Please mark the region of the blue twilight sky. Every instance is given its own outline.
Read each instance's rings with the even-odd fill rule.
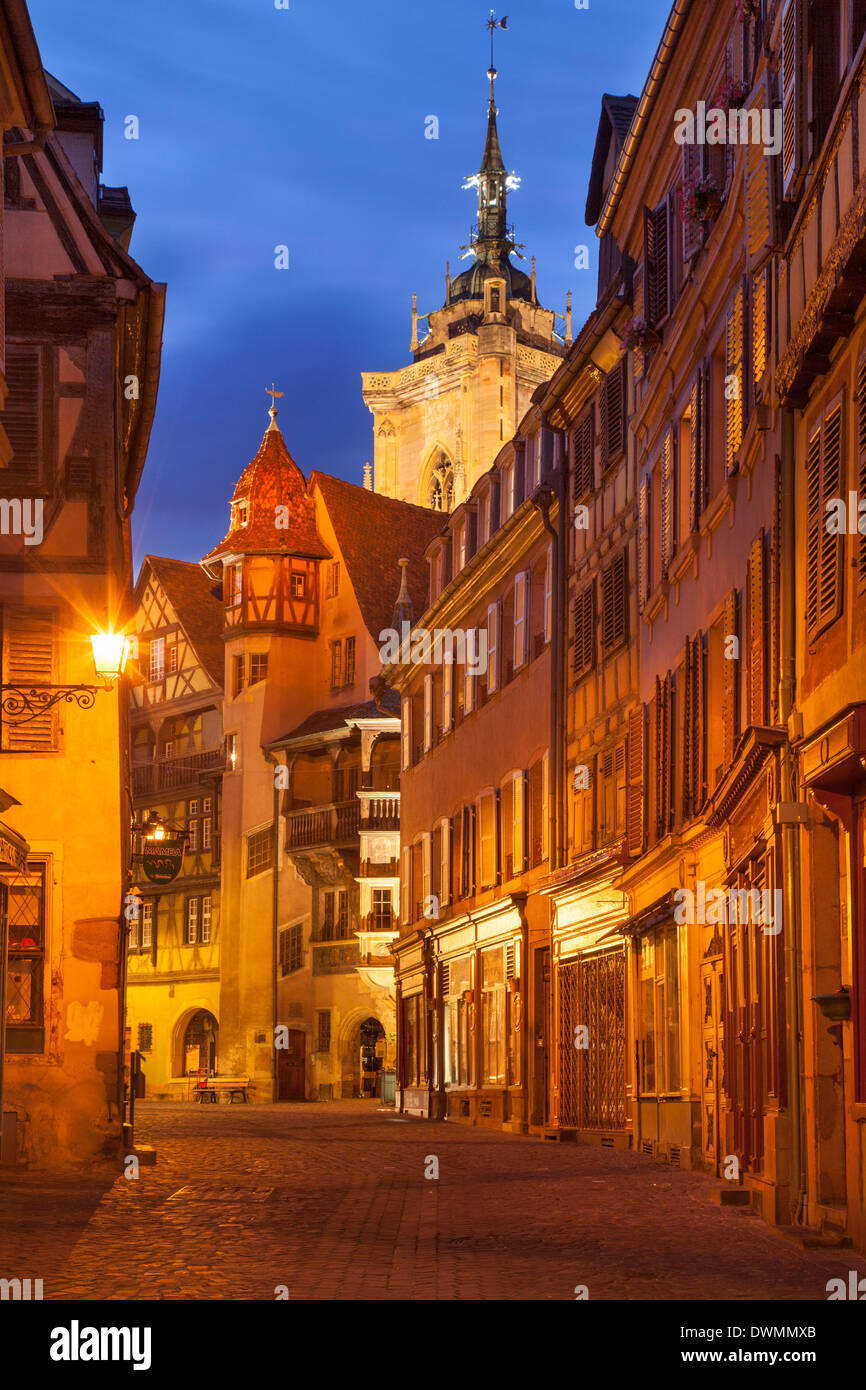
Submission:
[[[372,456],[372,419],[360,396],[360,371],[394,369],[408,362],[411,294],[416,290],[421,313],[442,305],[446,259],[456,274],[475,211],[475,195],[460,184],[481,162],[486,120],[489,0],[289,0],[287,10],[261,0],[29,0],[44,65],[84,100],[99,100],[105,113],[103,179],[109,185],[128,185],[138,217],[130,250],[149,276],[168,283],[165,341],[156,422],[133,522],[136,562],[147,552],[197,560],[224,536],[233,484],[261,442],[271,380],[285,392],[278,419],[291,452],[307,476],[315,467],[361,483],[363,462]],[[539,299],[561,313],[571,287],[577,328],[595,301],[595,235],[583,224],[586,187],[602,91],[640,93],[669,8],[668,0],[593,0],[581,11],[569,0],[510,0],[507,32],[497,37],[499,129],[506,164],[523,178],[508,207],[517,238],[537,260]],[[574,269],[574,246],[590,245],[591,270]],[[139,116],[140,139],[124,139],[124,117]],[[289,246],[290,269],[274,269],[274,247]],[[425,117],[438,116],[439,140],[425,139]]]

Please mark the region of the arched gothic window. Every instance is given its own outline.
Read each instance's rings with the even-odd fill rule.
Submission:
[[[432,509],[447,512],[452,510],[454,503],[454,493],[453,470],[452,465],[444,454],[440,453],[431,463],[429,476],[427,505]]]

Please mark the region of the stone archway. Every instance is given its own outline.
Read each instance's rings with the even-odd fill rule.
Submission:
[[[206,1069],[210,1075],[218,1070],[218,1051],[219,1025],[215,1016],[206,1008],[188,1009],[175,1026],[173,1045],[173,1075],[186,1076],[195,1071]]]
[[[385,1062],[387,1043],[387,1036],[384,1023],[368,1009],[355,1009],[341,1032],[340,1060],[341,1066],[341,1092],[344,1099],[366,1096],[373,1097],[377,1094],[380,1074]]]

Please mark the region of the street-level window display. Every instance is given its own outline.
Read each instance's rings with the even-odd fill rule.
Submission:
[[[498,947],[481,953],[481,1018],[482,1040],[482,1085],[504,1086],[506,1082],[506,993],[504,948]]]
[[[641,1037],[640,1042],[640,1088],[642,1095],[679,1092],[681,1085],[680,1049],[680,993],[677,926],[672,925],[648,934],[641,941],[640,956]]]
[[[424,1015],[422,997],[420,993],[403,1000],[403,1044],[404,1066],[404,1084],[409,1087],[420,1085],[424,1079],[425,1053],[423,1030]]]
[[[471,988],[471,964],[469,956],[449,962],[443,969],[447,971],[447,988],[444,1011],[445,1085],[468,1086],[472,1084],[472,1062],[470,1036],[471,1004],[467,996]]]
[[[45,969],[45,897],[46,863],[28,863],[26,872],[18,874],[8,889],[8,960],[6,1014],[6,1048],[8,1053],[42,1052],[44,1047],[43,980]]]

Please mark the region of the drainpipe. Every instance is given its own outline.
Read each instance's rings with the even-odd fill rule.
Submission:
[[[801,1050],[802,1025],[800,987],[802,979],[801,908],[800,899],[800,852],[798,826],[790,823],[781,825],[785,919],[785,985],[787,1028],[786,1056],[791,1133],[791,1204],[793,1225],[803,1224],[807,1197],[804,1165]],[[780,721],[787,726],[794,705],[796,673],[795,447],[795,413],[791,407],[782,407],[782,450],[779,482],[781,514],[780,615],[780,663],[779,708]],[[796,762],[788,738],[781,748],[781,800],[789,802],[798,802]]]
[[[277,1099],[278,1078],[277,1069],[276,1030],[278,1019],[277,981],[278,959],[279,884],[279,839],[280,793],[275,774],[274,785],[272,842],[273,868],[272,919],[272,1012],[273,1016],[272,1057],[273,1100]],[[279,759],[272,752],[265,752],[265,758],[276,768],[281,766]]]

